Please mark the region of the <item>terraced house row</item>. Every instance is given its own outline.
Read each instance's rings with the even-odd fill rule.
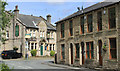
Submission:
[[[98,67],[107,68],[116,69],[120,67],[120,2],[119,0],[115,2],[101,2],[91,6],[82,10],[80,10],[69,16],[57,22],[56,21],[57,35],[57,63],[65,64],[70,65],[77,66],[81,66],[93,68]]]

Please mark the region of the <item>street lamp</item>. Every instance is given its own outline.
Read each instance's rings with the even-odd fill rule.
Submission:
[[[26,43],[25,41],[26,45],[25,50],[26,48],[25,58],[29,59],[28,58],[28,52],[27,54],[28,50],[28,47],[29,49],[28,44],[28,39],[31,38],[31,34],[25,34]]]

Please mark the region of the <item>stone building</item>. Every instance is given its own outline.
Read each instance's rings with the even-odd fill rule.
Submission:
[[[120,67],[120,28],[120,1],[116,1],[118,2],[101,2],[91,6],[82,10],[80,10],[69,16],[57,22],[56,21],[56,25],[57,31],[56,29],[57,37],[57,63],[65,64],[69,65],[78,66],[82,66],[92,68],[98,67],[107,68],[116,69]]]
[[[34,49],[38,50],[37,51],[37,56],[43,56],[48,55],[48,56],[50,55],[50,51],[52,50],[56,52],[56,27],[51,24],[51,16],[49,15],[47,15],[47,20],[40,16],[41,17],[37,17],[32,15],[27,15],[19,14],[18,6],[16,6],[14,11],[15,17],[14,15],[14,19],[11,20],[10,25],[11,23],[10,28],[8,28],[6,32],[6,37],[7,40],[4,45],[3,43],[1,47],[2,52],[4,50],[12,50],[14,46],[18,48],[18,52],[24,53],[24,56],[27,52],[28,53],[30,57],[31,55],[30,51]]]

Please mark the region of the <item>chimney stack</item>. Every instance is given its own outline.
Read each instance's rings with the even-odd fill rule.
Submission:
[[[80,7],[77,7],[78,11],[80,11]]]
[[[18,5],[16,5],[15,8],[14,13],[16,17],[18,16],[19,12]]]
[[[51,25],[51,15],[47,15],[46,18],[47,16],[47,23],[48,21]]]

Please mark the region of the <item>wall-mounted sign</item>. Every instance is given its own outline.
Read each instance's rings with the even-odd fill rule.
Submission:
[[[25,38],[31,38],[31,34],[25,34]]]

